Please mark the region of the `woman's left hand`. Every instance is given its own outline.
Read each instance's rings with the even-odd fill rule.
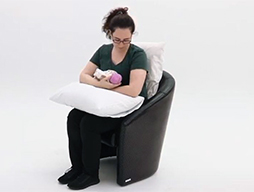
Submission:
[[[113,84],[109,82],[109,80],[111,76],[106,77],[102,78],[99,82],[100,82],[100,87],[108,89],[113,89],[121,85],[121,83],[117,84]]]

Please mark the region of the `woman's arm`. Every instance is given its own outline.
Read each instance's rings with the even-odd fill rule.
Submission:
[[[97,86],[99,85],[99,81],[97,79],[93,78],[93,75],[95,71],[98,67],[98,66],[93,63],[90,61],[89,61],[82,71],[81,70],[79,81],[81,82],[79,83],[84,83],[92,85]]]
[[[98,67],[97,65],[90,61],[89,61],[83,70],[81,71],[79,80],[81,84],[82,83],[83,83],[91,85],[98,87],[109,89],[112,89],[120,85],[121,84],[113,84],[108,81],[110,77],[101,79],[102,80],[98,80],[94,78],[93,79],[93,75],[96,70]]]
[[[140,93],[143,87],[143,85],[145,82],[146,77],[147,73],[146,70],[142,69],[133,69],[135,70],[131,70],[130,77],[130,81],[129,85],[121,86],[113,89],[113,90],[133,97],[137,97]]]

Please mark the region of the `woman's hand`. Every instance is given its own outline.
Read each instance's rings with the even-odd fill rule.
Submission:
[[[102,78],[99,82],[100,82],[100,87],[107,89],[113,89],[121,85],[121,83],[117,84],[113,84],[109,82],[109,80],[111,76],[106,77]]]

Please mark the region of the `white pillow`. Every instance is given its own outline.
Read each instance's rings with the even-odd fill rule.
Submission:
[[[134,44],[138,46],[144,50],[147,55],[148,61],[148,67],[149,65],[148,73],[146,81],[146,85],[147,89],[148,99],[155,95],[158,89],[160,80],[161,80],[163,72],[163,68],[162,64],[164,60],[163,54],[164,52],[165,43],[161,42],[156,43],[154,42],[134,42]]]
[[[77,82],[74,82],[58,90],[54,95],[50,97],[50,101],[51,100],[57,103],[62,104],[73,107],[78,109],[98,116],[107,117],[111,117],[116,118],[125,116],[140,108],[145,98],[140,96],[133,98],[135,97],[128,96],[114,91],[96,87],[91,85],[86,84]]]

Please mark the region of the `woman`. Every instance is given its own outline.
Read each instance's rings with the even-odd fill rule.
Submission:
[[[147,58],[145,53],[142,49],[131,43],[132,36],[135,30],[135,25],[133,19],[127,14],[128,8],[118,8],[111,11],[108,15],[104,17],[104,23],[102,29],[106,34],[107,37],[113,41],[113,43],[102,45],[94,54],[80,74],[80,82],[92,85],[98,87],[108,89],[134,97],[139,96],[147,97],[145,82],[147,71]],[[68,184],[68,187],[72,189],[83,189],[89,186],[94,185],[100,182],[99,177],[99,168],[100,158],[115,153],[109,147],[101,144],[101,134],[114,130],[120,127],[123,118],[119,118],[101,117],[84,112],[74,108],[69,114],[67,120],[67,129],[69,141],[69,153],[72,166],[58,180],[61,184]],[[100,80],[92,77],[97,68],[104,70],[112,69],[122,75],[122,82],[119,84],[111,84],[108,76]]]

